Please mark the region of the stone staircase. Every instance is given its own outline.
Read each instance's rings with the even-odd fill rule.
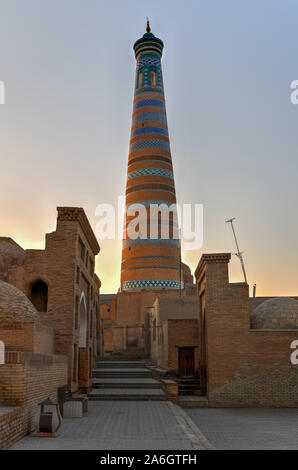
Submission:
[[[168,398],[162,389],[161,382],[153,379],[151,371],[145,367],[145,362],[134,358],[110,357],[112,358],[104,358],[99,361],[93,371],[93,389],[88,395],[89,400],[165,400]]]
[[[202,394],[200,388],[200,379],[197,377],[191,377],[187,378],[180,378],[178,381],[179,392],[179,396],[201,396]]]

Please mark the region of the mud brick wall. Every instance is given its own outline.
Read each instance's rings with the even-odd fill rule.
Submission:
[[[196,271],[196,277],[198,282],[199,306],[199,328],[204,334],[206,346],[207,394],[209,406],[246,407],[298,407],[298,367],[291,364],[290,357],[292,351],[290,347],[292,341],[298,339],[298,330],[256,330],[250,328],[250,303],[248,285],[244,283],[229,283],[228,268],[229,254],[212,254],[203,256]],[[201,306],[205,303],[205,326],[203,327],[201,319],[204,310]],[[203,344],[200,338],[201,348]]]
[[[29,352],[34,350],[34,323],[0,323],[0,339],[5,343],[5,347],[6,351],[12,350],[13,351],[17,350],[20,351],[25,351]]]
[[[7,449],[16,441],[23,437],[24,433],[23,413],[21,407],[13,407],[9,408],[4,407],[0,407],[0,450]]]
[[[195,347],[195,369],[198,370],[199,366],[198,332],[198,321],[194,319],[181,319],[177,320],[169,319],[168,322],[168,370],[178,373],[179,369],[179,362],[178,358],[179,352],[179,347]]]
[[[39,403],[49,397],[57,402],[57,388],[67,384],[67,358],[63,356],[38,354],[34,353],[20,353],[6,352],[6,363],[0,366],[0,406],[16,406],[21,407],[21,421],[22,431],[20,435],[19,427],[13,440],[16,440],[25,435],[33,430],[33,420],[38,408]],[[0,436],[0,449],[2,444]]]

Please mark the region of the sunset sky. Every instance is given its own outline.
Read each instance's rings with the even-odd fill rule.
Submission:
[[[298,295],[297,205],[298,195],[298,105],[290,104],[291,82],[298,79],[297,44],[298,3],[294,0],[207,1],[189,0],[184,2],[172,0],[147,1],[55,0],[0,0],[0,78],[6,85],[6,105],[0,105],[0,235],[12,237],[25,248],[44,248],[44,233],[55,230],[56,206],[83,206],[94,230],[96,226],[95,208],[101,203],[117,204],[117,197],[124,194],[132,107],[135,67],[133,42],[145,33],[146,15],[150,18],[152,32],[164,41],[163,72],[169,129],[178,203],[204,204],[204,243],[201,250],[183,252],[183,259],[194,270],[202,252],[236,252],[231,230],[225,222],[227,218],[236,217],[235,226],[245,261],[249,285],[257,284],[257,295]],[[101,249],[95,268],[102,281],[102,293],[116,292],[119,288],[121,245],[119,240],[100,241]],[[239,260],[234,256],[230,264],[231,282],[243,281]]]

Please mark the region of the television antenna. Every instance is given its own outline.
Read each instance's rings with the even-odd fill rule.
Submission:
[[[245,269],[244,265],[243,256],[243,252],[240,251],[236,236],[234,227],[233,222],[235,219],[235,217],[227,220],[226,219],[226,223],[230,223],[234,237],[237,249],[237,253],[234,253],[234,255],[238,257],[240,261],[244,277],[245,282],[247,285],[247,278]]]

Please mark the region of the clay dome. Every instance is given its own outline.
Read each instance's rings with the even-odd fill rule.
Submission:
[[[28,298],[19,290],[15,287],[3,281],[0,281],[0,323],[19,322],[25,323],[26,322],[35,322],[39,321],[39,316],[35,308]]]
[[[191,270],[189,266],[187,264],[183,263],[182,264],[182,269],[185,274],[191,275]]]
[[[23,263],[25,255],[25,251],[12,239],[8,237],[0,237],[0,258],[10,263],[21,264]]]
[[[265,301],[256,307],[251,314],[251,327],[255,329],[298,329],[298,301],[290,297],[275,297],[277,298],[272,298]]]
[[[183,279],[185,284],[192,284],[193,282],[193,276],[192,276],[190,267],[187,264],[183,263],[182,262]]]

